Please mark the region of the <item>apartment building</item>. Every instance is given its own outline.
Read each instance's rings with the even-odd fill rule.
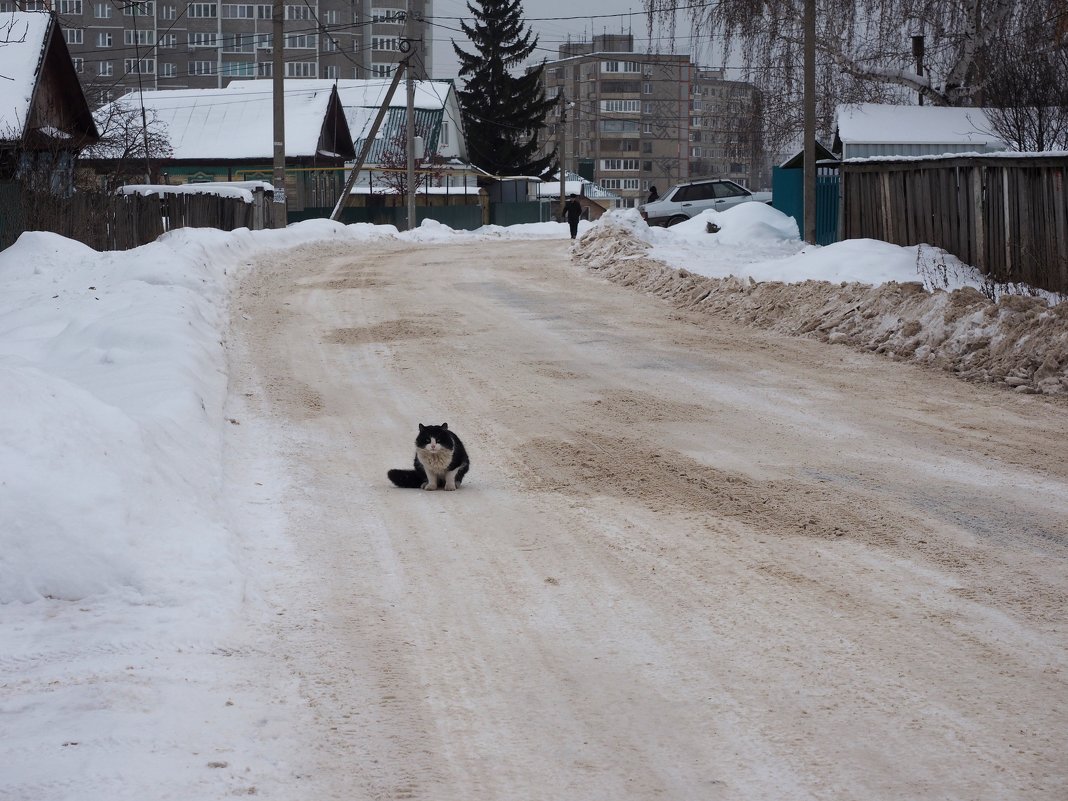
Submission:
[[[726,177],[747,186],[762,187],[768,180],[760,139],[758,95],[751,84],[726,79],[723,71],[696,66],[687,55],[634,52],[632,34],[609,34],[594,36],[592,42],[570,42],[559,48],[559,59],[545,64],[546,93],[559,101],[550,119],[546,148],[562,145],[565,167],[624,197],[623,205],[630,207],[643,203],[652,185],[661,193],[674,183],[704,177]]]
[[[232,80],[272,77],[273,3],[179,2],[172,0],[0,0],[0,10],[54,11],[58,16],[85,94],[94,106],[136,89],[221,88]],[[425,78],[432,42],[421,19],[431,14],[432,0],[284,0],[284,56],[286,77],[344,79],[391,76],[405,48],[405,14],[409,7],[415,20],[412,47],[418,76]]]

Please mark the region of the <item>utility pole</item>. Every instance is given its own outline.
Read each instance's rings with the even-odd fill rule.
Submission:
[[[404,67],[406,74],[406,106],[407,174],[406,178],[407,196],[407,230],[414,230],[416,226],[416,215],[415,154],[415,86],[413,70],[413,64],[415,60],[410,54]],[[409,47],[413,47],[415,29],[413,15],[411,10],[412,0],[408,0],[405,21],[405,38]],[[401,69],[402,65],[398,64],[397,69]]]
[[[803,77],[804,89],[804,159],[803,172],[804,240],[811,244],[816,244],[816,179],[817,173],[815,139],[816,135],[815,102],[816,83],[815,78],[815,51],[816,11],[815,0],[805,0],[804,17],[804,73]]]
[[[285,132],[284,109],[284,34],[283,30],[284,8],[284,0],[273,0],[272,27],[272,76],[273,98],[273,170],[274,202],[285,204]]]
[[[565,202],[565,158],[566,136],[565,130],[566,118],[566,105],[564,93],[564,87],[562,83],[559,88],[559,113],[560,119],[557,130],[558,132],[558,156],[560,175],[559,195],[560,205],[560,213],[563,219]]]

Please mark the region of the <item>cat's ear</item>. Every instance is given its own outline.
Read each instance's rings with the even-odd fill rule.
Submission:
[[[448,425],[447,423],[443,423],[440,427],[441,429],[446,430],[448,429]]]
[[[419,430],[421,432],[425,430],[425,427],[422,423],[418,424]]]

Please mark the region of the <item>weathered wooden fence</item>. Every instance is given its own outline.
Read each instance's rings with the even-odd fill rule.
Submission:
[[[50,231],[84,243],[97,250],[126,250],[151,242],[165,232],[184,227],[207,227],[229,230],[245,227],[253,230],[286,227],[286,204],[275,204],[269,193],[255,190],[252,204],[240,198],[205,194],[153,194],[107,195],[79,193],[66,198],[22,191],[16,185],[0,195],[5,200],[0,227],[0,250],[11,244],[26,230]]]
[[[978,268],[996,282],[1022,283],[1060,293],[1068,292],[1068,156],[1023,155],[851,162],[842,163],[843,238],[873,238],[901,245],[931,244],[942,248]]]

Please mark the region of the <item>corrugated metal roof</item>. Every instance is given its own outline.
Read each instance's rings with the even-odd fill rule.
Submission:
[[[406,140],[407,112],[405,108],[395,108],[391,106],[375,138],[375,142],[365,162],[367,164],[380,164],[384,153],[389,149],[391,143]],[[425,152],[430,153],[436,152],[440,135],[443,116],[443,109],[423,109],[414,109],[416,136],[423,136]],[[354,139],[356,152],[361,153],[364,146],[365,134],[378,110],[360,107],[345,107],[344,112]]]

